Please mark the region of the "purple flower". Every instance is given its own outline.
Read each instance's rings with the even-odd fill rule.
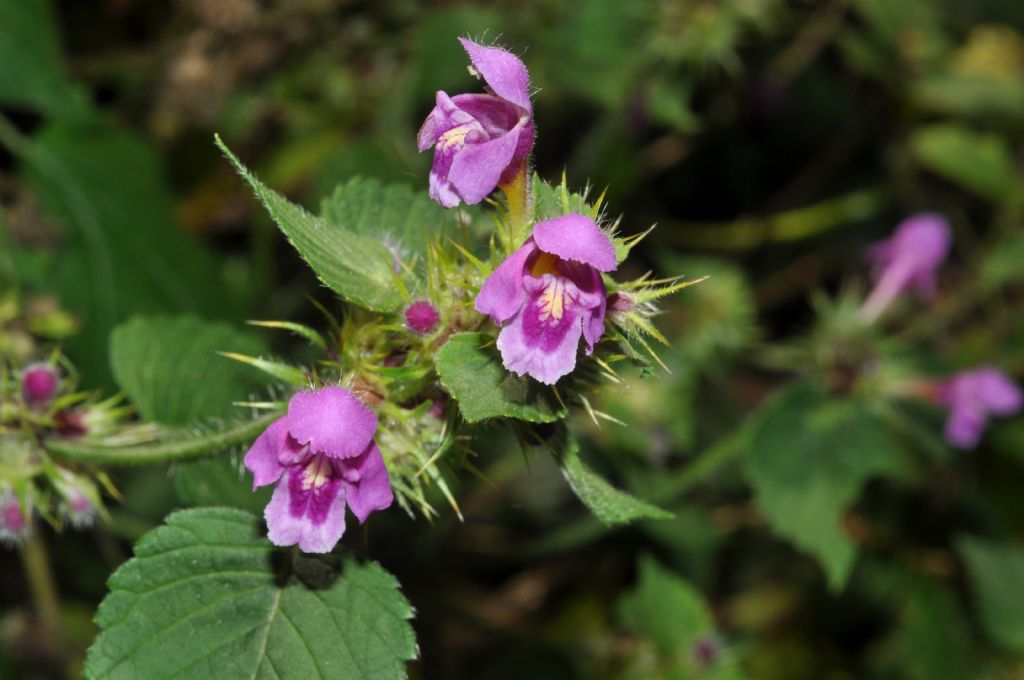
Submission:
[[[429,333],[434,330],[439,320],[439,311],[427,300],[416,300],[405,309],[404,314],[407,327],[415,333],[419,335],[424,335]]]
[[[903,220],[890,238],[876,244],[868,250],[867,256],[874,269],[876,284],[861,310],[862,316],[869,322],[877,318],[895,298],[909,288],[914,288],[921,298],[929,300],[933,297],[936,287],[936,272],[948,254],[952,239],[949,225],[942,215],[931,213],[922,213]]]
[[[287,414],[270,425],[253,444],[243,461],[254,477],[253,488],[277,482],[272,498],[264,511],[271,541],[280,547],[296,544],[305,552],[322,553],[331,551],[344,533],[346,504],[362,523],[371,512],[389,507],[393,499],[389,477],[379,449],[373,439],[377,424],[377,417],[349,391],[340,387],[327,387],[319,390],[299,392],[290,399]]]
[[[1022,407],[1022,394],[1017,385],[1001,372],[990,366],[959,373],[939,384],[937,395],[939,403],[949,407],[949,416],[946,423],[944,436],[949,443],[960,448],[973,448],[978,444],[990,415],[1008,416],[1019,412]]]
[[[617,266],[614,246],[608,236],[589,218],[575,213],[537,223],[530,238],[495,270],[483,285],[475,301],[476,310],[491,317],[502,328],[497,342],[505,367],[519,375],[527,374],[544,383],[551,384],[574,369],[581,333],[586,341],[588,355],[603,333],[607,299],[601,272],[613,271]]]
[[[483,46],[465,39],[459,39],[471,60],[475,72],[481,76],[489,88],[489,94],[461,94],[450,98],[444,91],[438,91],[435,106],[424,122],[417,136],[418,150],[422,152],[433,146],[436,150],[429,178],[429,195],[444,207],[455,207],[462,201],[468,204],[480,203],[499,183],[509,183],[529,155],[533,144],[534,132],[529,91],[529,76],[525,66],[516,56],[500,48]]]
[[[26,538],[31,533],[31,525],[30,521],[31,509],[27,502],[24,507],[15,493],[7,487],[0,489],[0,543],[15,544]]]
[[[21,376],[21,385],[24,398],[31,406],[44,406],[55,396],[59,386],[59,374],[51,365],[44,363],[34,363],[25,368]]]

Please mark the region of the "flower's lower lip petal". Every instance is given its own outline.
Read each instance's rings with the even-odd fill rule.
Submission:
[[[517,316],[503,328],[498,338],[497,345],[507,369],[520,375],[527,374],[544,384],[552,384],[575,368],[578,344],[583,330],[582,325],[581,310],[564,300],[560,302],[543,299],[546,295],[558,295],[557,291],[542,290],[533,295]]]
[[[373,511],[386,509],[393,501],[393,494],[388,473],[380,451],[375,442],[371,442],[366,452],[358,461],[358,482],[347,483],[346,499],[349,508],[362,524]],[[337,462],[338,466],[348,467],[356,458]]]
[[[318,486],[304,487],[308,471],[305,466],[295,466],[287,471],[278,483],[264,513],[268,528],[268,538],[276,545],[283,546],[298,545],[303,552],[314,553],[329,553],[341,538],[345,530],[345,489],[339,478],[333,478]]]

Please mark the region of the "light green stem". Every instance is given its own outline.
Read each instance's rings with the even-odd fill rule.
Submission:
[[[40,621],[50,640],[56,648],[60,648],[60,605],[56,587],[50,567],[45,546],[39,532],[33,532],[20,547],[20,552],[26,579],[28,583],[34,606]]]

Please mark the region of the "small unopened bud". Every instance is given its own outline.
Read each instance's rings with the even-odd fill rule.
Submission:
[[[632,296],[622,291],[618,291],[609,296],[608,301],[608,307],[612,312],[627,313],[635,308],[635,301]]]
[[[45,363],[34,363],[25,368],[21,377],[22,392],[26,402],[33,406],[45,406],[56,395],[59,385],[60,378],[55,368]]]
[[[91,500],[82,492],[76,489],[72,489],[67,492],[64,505],[64,513],[70,524],[74,527],[80,529],[87,528],[93,525],[96,515],[96,509]]]
[[[692,658],[697,665],[702,668],[708,668],[714,665],[717,661],[721,652],[721,645],[716,636],[708,635],[700,638],[694,642],[691,651]]]
[[[427,334],[434,330],[439,320],[439,314],[437,309],[427,300],[416,300],[409,305],[405,310],[405,319],[407,327],[414,332],[421,335]]]
[[[10,488],[0,491],[0,543],[15,544],[26,538],[31,533],[30,512],[28,508],[23,509],[19,499]]]

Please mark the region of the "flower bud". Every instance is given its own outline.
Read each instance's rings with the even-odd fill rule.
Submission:
[[[31,525],[30,521],[31,511],[27,503],[24,509],[21,504],[17,495],[9,487],[0,491],[0,543],[15,544],[26,538],[31,533]]]
[[[694,642],[691,650],[691,654],[694,661],[699,667],[705,669],[714,665],[717,661],[721,652],[721,644],[715,635],[707,635],[699,638]]]
[[[635,307],[635,301],[632,296],[622,291],[618,291],[611,294],[608,299],[608,307],[612,312],[627,313]]]
[[[33,406],[45,406],[56,395],[59,385],[59,375],[55,368],[45,363],[34,363],[25,368],[21,377],[22,392],[26,402]]]
[[[425,335],[434,330],[440,318],[438,310],[427,300],[416,300],[409,305],[405,310],[404,314],[407,327],[414,332],[420,335]]]

